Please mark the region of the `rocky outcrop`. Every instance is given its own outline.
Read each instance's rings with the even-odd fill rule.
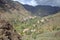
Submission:
[[[13,26],[8,22],[7,22],[4,20],[0,20],[0,40],[21,40],[21,39],[20,35],[15,31],[17,30],[14,30]]]

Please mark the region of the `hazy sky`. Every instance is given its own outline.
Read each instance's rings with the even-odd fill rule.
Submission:
[[[14,1],[18,1],[24,4],[34,5],[32,6],[34,6],[38,4],[41,5],[49,5],[56,6],[60,6],[60,0],[16,0]]]

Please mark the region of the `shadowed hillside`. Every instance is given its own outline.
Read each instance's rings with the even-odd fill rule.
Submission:
[[[53,6],[45,5],[41,5],[33,6],[27,5],[23,5],[24,7],[25,8],[33,14],[31,15],[42,16],[46,16],[54,14],[58,12],[59,10],[60,12],[60,7]]]

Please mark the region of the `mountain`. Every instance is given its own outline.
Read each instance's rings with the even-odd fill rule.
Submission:
[[[10,0],[0,0],[0,40],[22,40],[20,39],[25,40],[60,40],[60,14],[59,10],[60,12],[60,7],[58,7],[54,6],[54,7],[46,5],[38,5],[34,7],[32,6],[27,5],[23,5],[20,3],[16,1]],[[23,35],[22,36],[22,38],[21,38],[19,34]]]
[[[21,40],[21,37],[20,34],[18,34],[18,32],[14,28],[12,24],[11,21],[13,22],[13,20],[16,20],[18,18],[18,14],[20,16],[21,13],[23,13],[19,10],[19,8],[17,8],[19,5],[18,6],[16,5],[17,3],[15,4],[12,0],[0,0],[0,40]],[[17,11],[19,10],[20,12]],[[14,5],[15,5],[15,6]],[[21,5],[20,5],[21,6]],[[21,12],[21,13],[20,12]],[[25,12],[26,13],[26,12]]]
[[[54,6],[45,5],[41,5],[33,6],[27,5],[23,5],[25,9],[27,9],[28,12],[29,10],[32,14],[33,15],[41,16],[45,16],[57,13],[59,10],[60,12],[60,7],[55,7],[57,6],[52,7]]]
[[[0,0],[0,14],[2,19],[8,20],[12,21],[11,20],[13,21],[14,19],[14,21],[19,20],[21,21],[22,20],[25,18],[29,18],[27,17],[31,16],[31,12],[28,12],[22,5],[22,4],[16,1],[8,0]]]

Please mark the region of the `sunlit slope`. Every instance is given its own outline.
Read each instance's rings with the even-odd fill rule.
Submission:
[[[33,30],[33,32],[32,33],[27,32],[28,34],[23,36],[22,38],[23,40],[60,40],[60,12],[58,12],[57,14],[51,15],[46,17],[44,17],[38,20],[40,20],[42,19],[42,20],[44,20],[44,21],[42,21],[38,24],[36,21],[37,24],[34,25],[38,25],[38,27],[36,26],[37,27],[32,29],[33,26],[31,27],[31,25],[30,26],[28,26],[28,28],[31,28],[30,30],[27,31]],[[37,29],[37,28],[39,28]],[[35,29],[35,31],[34,30]],[[41,23],[42,23],[42,24]],[[41,25],[40,24],[41,24]],[[40,25],[40,26],[39,25]]]
[[[13,21],[17,20],[21,20],[20,21],[25,18],[31,16],[30,14],[31,13],[27,11],[22,5],[23,4],[18,3],[20,2],[9,0],[1,0],[0,3],[0,14],[3,19],[10,20],[15,20]]]

